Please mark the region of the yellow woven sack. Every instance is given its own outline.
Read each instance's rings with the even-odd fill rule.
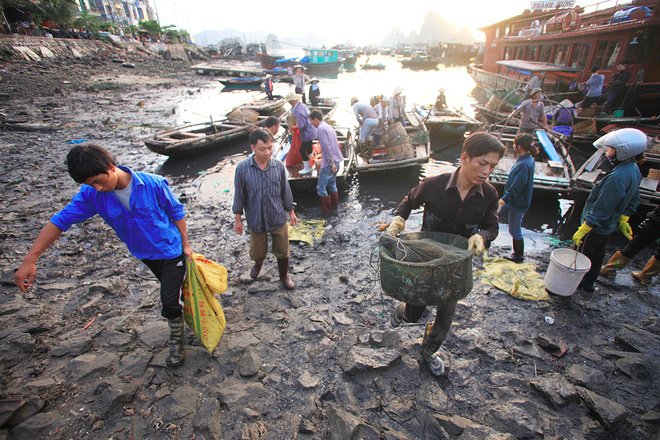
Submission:
[[[213,261],[207,259],[202,255],[193,253],[192,258],[196,264],[197,267],[207,286],[211,292],[219,294],[224,292],[228,286],[228,273],[226,268]]]
[[[192,258],[187,260],[187,271],[183,287],[184,306],[183,311],[185,321],[197,336],[209,352],[213,351],[222,338],[226,325],[226,320],[221,306],[209,287],[206,280],[210,280],[210,284],[222,287],[222,281],[212,275],[210,270],[205,270],[210,267],[215,267],[215,271],[221,275],[223,271],[218,269],[218,267],[224,270],[224,285],[226,290],[226,269],[208,260],[197,254],[193,254]],[[200,256],[204,261],[197,261]],[[206,262],[214,264],[209,266]],[[205,269],[204,276],[202,273]]]

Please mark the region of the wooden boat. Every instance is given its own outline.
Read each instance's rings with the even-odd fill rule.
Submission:
[[[354,151],[355,143],[350,129],[335,127],[335,130],[344,158],[337,173],[337,184],[343,184],[347,179],[355,170],[355,153]],[[304,176],[300,176],[287,169],[287,179],[293,192],[311,192],[315,193],[320,170],[317,165],[313,170],[311,174]],[[273,155],[280,160],[285,161],[287,153],[291,143],[283,141]]]
[[[321,98],[319,103],[315,107],[308,103],[309,111],[319,110],[323,114],[323,118],[326,122],[331,119],[337,107],[336,101],[328,98]],[[290,110],[280,115],[280,124],[285,127],[289,126],[288,125],[288,119]]]
[[[144,140],[145,145],[153,152],[175,158],[192,156],[223,148],[245,138],[253,129],[255,125],[237,121],[220,121],[218,122],[207,122],[189,125],[156,133],[153,137]]]
[[[363,156],[356,153],[355,162],[358,175],[368,173],[388,171],[412,167],[418,167],[422,164],[428,161],[430,154],[430,138],[427,128],[419,119],[413,111],[405,113],[409,124],[404,127],[408,137],[412,145],[412,157],[402,158],[394,158],[388,155],[388,149],[374,149],[370,157]],[[360,129],[356,128],[356,139]]]
[[[564,144],[557,138],[552,138],[543,130],[537,130],[535,136],[537,145],[541,146],[541,152],[535,159],[535,167],[533,184],[535,190],[541,190],[553,192],[559,192],[568,191],[571,186],[571,180],[575,172],[575,168]],[[489,180],[494,186],[503,188],[507,182],[508,176],[516,161],[513,155],[513,136],[491,130],[491,134],[495,135],[508,147],[507,152],[500,160],[497,166],[491,174]]]
[[[436,70],[439,63],[438,61],[428,56],[424,55],[418,55],[414,56],[407,60],[401,60],[400,62],[403,68],[414,70]]]
[[[257,100],[250,101],[237,107],[237,109],[250,109],[255,111],[259,113],[260,115],[265,116],[271,115],[279,111],[284,105],[287,101],[281,96],[274,96],[274,100],[270,100],[266,98],[257,99]]]
[[[376,64],[366,64],[362,65],[361,69],[364,70],[383,70],[387,67],[384,64],[380,63]]]
[[[223,63],[202,63],[192,66],[191,68],[201,75],[232,77],[253,77],[262,75],[264,71],[259,65],[243,63],[239,64]]]
[[[305,55],[299,62],[304,66],[308,75],[315,75],[319,76],[326,75],[336,75],[343,61],[339,56],[339,51],[335,49],[318,49],[304,48]]]
[[[415,109],[420,118],[423,120],[432,138],[447,139],[453,139],[462,137],[467,131],[471,131],[480,126],[482,123],[458,111],[446,110],[429,109],[418,105]]]
[[[236,77],[234,78],[223,79],[217,80],[227,88],[258,88],[262,84],[266,77]]]
[[[653,208],[660,203],[660,143],[654,142],[646,152],[646,161],[639,167],[643,177],[640,187],[640,204]],[[573,177],[572,182],[573,189],[577,192],[581,192],[586,194],[590,193],[593,187],[607,172],[611,168],[604,155],[605,149],[598,149],[577,171]]]
[[[589,77],[594,66],[607,78],[614,73],[616,65],[624,63],[630,75],[629,89],[636,99],[625,99],[623,105],[626,115],[637,114],[634,109],[638,109],[643,116],[660,115],[660,101],[657,94],[660,77],[657,60],[658,47],[653,37],[660,29],[660,14],[657,1],[641,2],[627,2],[592,2],[579,8],[569,2],[565,5],[555,1],[556,8],[545,9],[546,2],[533,2],[531,10],[481,28],[485,35],[483,65],[472,65],[467,69],[478,85],[489,91],[500,89],[519,89],[527,83],[527,76],[534,72],[545,72],[541,86],[547,95],[572,91],[571,84],[584,83]],[[561,101],[563,97],[555,95],[554,100]],[[580,101],[569,97],[574,102]]]

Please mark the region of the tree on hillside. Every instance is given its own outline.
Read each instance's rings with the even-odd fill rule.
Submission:
[[[10,25],[5,15],[4,10],[10,8],[17,8],[27,12],[31,11],[33,7],[32,3],[28,0],[0,0],[0,30],[5,33],[11,33]]]
[[[151,37],[156,39],[159,38],[163,31],[160,25],[157,21],[153,20],[147,20],[143,21],[140,21],[139,25],[141,29],[147,32]]]
[[[67,29],[74,21],[78,11],[77,6],[78,5],[77,0],[41,0],[35,3],[36,9],[35,13],[42,21],[47,20],[54,21],[62,29]]]
[[[78,18],[74,22],[75,27],[80,28],[86,29],[92,32],[96,32],[101,31],[103,26],[106,21],[98,15],[89,14],[88,12],[82,12]]]

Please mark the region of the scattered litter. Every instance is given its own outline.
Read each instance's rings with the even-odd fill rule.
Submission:
[[[79,144],[86,143],[84,142],[89,142],[89,139],[83,138],[79,138],[81,139],[73,139],[66,142],[68,144],[76,145]]]
[[[84,326],[84,330],[88,330],[94,322],[96,318],[95,316],[94,318],[93,318]]]
[[[554,318],[553,318],[549,316],[545,316],[544,318],[545,322],[549,325],[553,325],[555,321]]]
[[[507,293],[516,298],[524,300],[549,300],[549,295],[545,289],[545,285],[543,279],[532,263],[515,263],[502,258],[484,258],[484,271],[482,277],[482,281],[495,287]]]
[[[296,226],[289,225],[288,227],[289,241],[294,241],[303,242],[313,246],[314,242],[323,239],[325,222],[324,220],[299,220]]]

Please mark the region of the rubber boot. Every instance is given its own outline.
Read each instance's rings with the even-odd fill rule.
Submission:
[[[301,176],[305,176],[311,174],[312,170],[308,160],[306,160],[303,162],[303,166],[304,166],[303,170],[299,171],[299,175]]]
[[[660,261],[654,256],[650,258],[641,272],[636,271],[632,272],[632,276],[642,284],[646,286],[650,285],[654,276],[660,273]]]
[[[265,259],[260,259],[262,260],[255,260],[253,266],[250,271],[250,277],[255,280],[258,276],[261,270],[264,260]]]
[[[521,263],[524,259],[524,240],[516,240],[514,239],[512,243],[513,253],[509,256],[505,256],[504,258],[513,262],[517,263]]]
[[[330,192],[331,204],[333,208],[338,206],[339,202],[339,197],[338,192],[332,192],[331,194]]]
[[[445,366],[443,361],[437,352],[439,349],[441,344],[431,338],[430,333],[432,328],[432,324],[427,324],[422,344],[422,349],[421,354],[423,359],[430,371],[435,376],[441,376],[445,374]]]
[[[623,268],[629,263],[630,259],[624,256],[620,251],[616,251],[605,265],[600,269],[600,275],[610,278],[614,278],[618,270]]]
[[[283,259],[277,259],[278,265],[279,277],[281,282],[283,286],[286,290],[292,290],[296,287],[288,275],[288,264],[289,258]]]
[[[169,356],[166,360],[166,364],[170,367],[177,367],[183,364],[185,359],[185,354],[183,338],[184,330],[184,322],[183,317],[172,319],[168,319],[168,323],[170,328],[170,338],[169,342],[170,348]]]
[[[321,207],[325,215],[326,214],[330,214],[332,211],[331,197],[329,196],[319,196],[321,203]]]
[[[405,303],[399,303],[392,312],[391,317],[391,326],[395,328],[400,326],[405,320]]]

